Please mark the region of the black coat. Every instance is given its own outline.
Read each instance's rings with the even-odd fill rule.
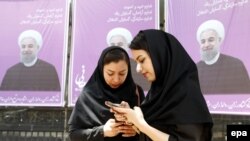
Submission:
[[[212,119],[200,88],[197,69],[196,65],[179,42],[174,36],[161,30],[150,29],[141,31],[145,35],[145,39],[147,46],[147,50],[151,59],[154,70],[156,76],[156,80],[152,82],[151,88],[148,93],[145,99],[141,105],[141,109],[148,124],[161,131],[170,135],[169,141],[206,141],[211,140],[212,130]],[[147,141],[151,139],[141,133],[140,138],[141,141]],[[138,40],[134,41],[138,43]],[[131,44],[132,45],[134,40],[133,40]]]
[[[123,137],[119,134],[118,136],[112,137],[104,137],[103,132],[103,126],[110,118],[114,118],[113,113],[110,113],[109,108],[105,105],[105,101],[110,101],[115,103],[119,103],[122,101],[128,102],[131,107],[138,105],[138,97],[136,93],[136,85],[133,81],[130,68],[130,64],[129,64],[127,77],[125,81],[119,88],[113,89],[108,86],[105,81],[103,75],[103,59],[106,53],[111,50],[115,49],[119,49],[125,52],[126,51],[118,47],[109,47],[104,50],[101,55],[99,59],[98,64],[94,72],[84,88],[77,101],[74,108],[68,123],[69,125],[69,129],[70,137],[72,141],[134,141],[138,140],[138,135],[133,137]],[[137,86],[139,93],[141,102],[144,98],[144,93],[141,87]],[[129,59],[127,53],[126,54]]]

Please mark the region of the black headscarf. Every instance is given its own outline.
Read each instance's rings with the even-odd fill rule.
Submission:
[[[128,62],[128,73],[126,78],[123,84],[117,88],[114,89],[107,85],[104,79],[103,72],[104,63],[103,60],[107,53],[113,50],[121,50],[126,54],[126,58],[130,58],[129,57],[125,50],[120,47],[112,46],[114,47],[109,47],[104,50],[103,51],[99,59],[98,64],[92,75],[85,86],[77,101],[69,122],[70,125],[78,126],[77,129],[85,129],[97,127],[106,124],[107,120],[114,117],[113,113],[110,113],[109,108],[105,105],[105,101],[110,101],[115,103],[119,103],[122,101],[127,101],[131,107],[135,106],[138,104],[136,92],[136,85],[132,78],[129,60]],[[74,130],[73,128],[69,130]]]
[[[152,84],[151,88],[141,106],[145,118],[148,123],[154,127],[158,129],[164,129],[167,125],[176,124],[186,124],[205,123],[212,124],[212,119],[207,107],[206,103],[202,94],[200,88],[197,69],[196,65],[179,42],[175,37],[170,34],[160,30],[148,29],[150,30],[139,31],[144,33],[146,40],[148,43],[148,48],[149,54],[151,58],[155,73],[156,79]]]

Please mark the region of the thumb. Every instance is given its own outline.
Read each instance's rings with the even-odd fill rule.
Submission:
[[[141,112],[141,111],[140,107],[136,106],[134,106],[135,113],[136,112]]]
[[[128,103],[124,101],[122,101],[121,104],[121,106],[125,108],[129,108],[130,107]]]

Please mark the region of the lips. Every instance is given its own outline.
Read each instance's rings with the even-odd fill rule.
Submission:
[[[214,48],[208,47],[206,47],[201,50],[205,51],[209,51],[213,49]]]

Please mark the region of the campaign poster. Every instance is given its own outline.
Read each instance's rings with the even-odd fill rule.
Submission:
[[[158,0],[121,0],[107,0],[103,1],[95,0],[73,0],[73,16],[72,45],[70,66],[69,99],[69,106],[74,106],[75,103],[79,95],[96,67],[101,51],[110,45],[110,37],[116,33],[125,34],[128,44],[132,39],[140,30],[147,29],[159,29],[159,5]],[[144,86],[144,82],[148,82],[143,80],[138,82]],[[149,84],[145,84],[145,91],[147,91],[146,89]],[[132,65],[132,69],[136,70],[135,69]],[[124,48],[128,49],[127,47]]]
[[[64,106],[64,93],[65,85],[66,63],[67,50],[68,30],[69,8],[69,0],[12,0],[10,1],[0,1],[0,15],[1,19],[0,26],[0,41],[2,45],[0,49],[0,106],[45,106],[47,107]]]
[[[202,92],[206,100],[210,112],[216,114],[225,114],[250,115],[250,82],[249,78],[250,72],[250,63],[249,54],[250,50],[249,45],[250,29],[249,31],[250,23],[250,18],[249,14],[250,10],[250,2],[247,0],[194,0],[189,1],[175,0],[165,1],[165,14],[166,24],[165,22],[166,31],[176,36],[197,65],[199,75],[199,79]]]

